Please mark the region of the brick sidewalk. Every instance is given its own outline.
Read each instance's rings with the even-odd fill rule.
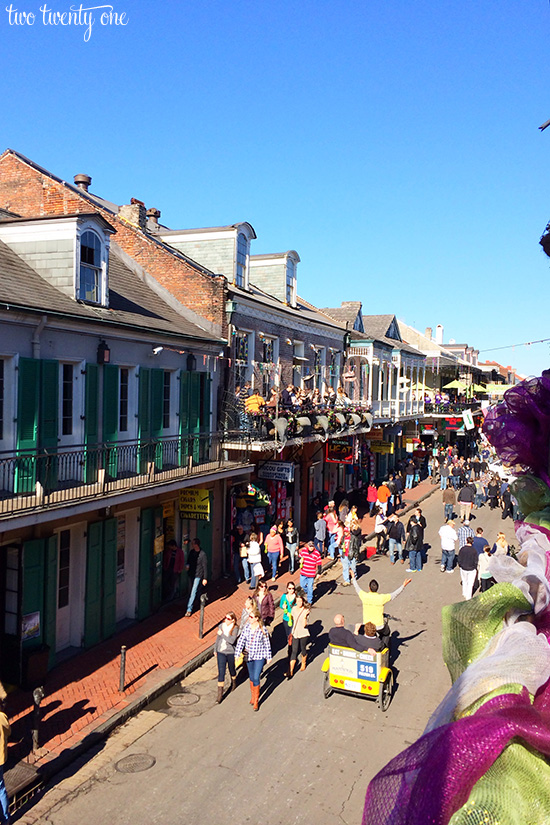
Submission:
[[[40,752],[38,760],[30,754],[32,707],[32,691],[17,691],[10,696],[9,707],[12,730],[9,764],[25,758],[40,767],[52,761],[63,752],[78,745],[83,739],[139,700],[145,701],[154,693],[175,680],[185,666],[213,646],[218,625],[228,610],[233,610],[239,618],[249,591],[247,583],[236,586],[232,579],[224,579],[209,587],[209,602],[205,608],[204,639],[198,638],[199,612],[188,618],[184,618],[185,601],[173,602],[163,607],[157,614],[118,633],[111,639],[56,666],[48,675],[44,685],[46,696],[42,704],[42,720],[40,726]],[[427,479],[403,495],[404,509],[436,489]],[[299,575],[287,573],[288,561],[282,563],[283,574],[269,587],[275,599],[283,594],[290,579],[298,580]],[[120,645],[127,645],[125,692],[119,693]],[[366,516],[362,519],[363,535],[372,534],[375,519]]]

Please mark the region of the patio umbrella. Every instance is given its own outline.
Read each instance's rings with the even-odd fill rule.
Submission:
[[[466,388],[466,384],[463,382],[456,380],[454,380],[449,383],[443,386],[443,389],[459,389],[463,390]]]

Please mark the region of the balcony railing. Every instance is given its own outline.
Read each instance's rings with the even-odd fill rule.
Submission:
[[[432,403],[426,402],[424,406],[425,414],[446,415],[452,415],[461,414],[463,411],[468,410],[479,409],[481,405],[480,401],[472,400],[473,401],[461,402],[450,402]]]
[[[62,452],[41,451],[19,451],[14,454],[0,453],[0,517],[18,514],[31,509],[42,509],[149,487],[248,463],[245,455],[227,461],[221,446],[221,436],[217,433],[181,437],[88,446],[80,445]]]
[[[330,438],[355,432],[367,431],[372,427],[373,417],[369,408],[354,404],[340,408],[317,407],[308,411],[295,412],[282,410],[277,414],[263,414],[253,415],[245,412],[235,413],[231,422],[238,425],[227,429],[224,438],[225,444],[248,444],[251,448],[253,443],[262,442],[271,447],[275,445],[282,446],[288,442],[300,439],[325,441]]]

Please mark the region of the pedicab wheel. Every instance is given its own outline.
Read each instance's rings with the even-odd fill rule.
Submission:
[[[333,689],[330,685],[330,677],[328,672],[325,671],[323,681],[323,695],[326,700],[334,693]]]
[[[380,690],[378,700],[379,707],[383,712],[387,710],[391,702],[392,697],[394,680],[393,674],[391,671],[386,677],[385,681],[380,686]]]

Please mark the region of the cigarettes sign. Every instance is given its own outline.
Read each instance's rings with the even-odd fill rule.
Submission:
[[[197,520],[201,520],[210,521],[210,496],[208,490],[190,488],[192,489],[184,489],[180,491],[179,509],[181,517]]]

